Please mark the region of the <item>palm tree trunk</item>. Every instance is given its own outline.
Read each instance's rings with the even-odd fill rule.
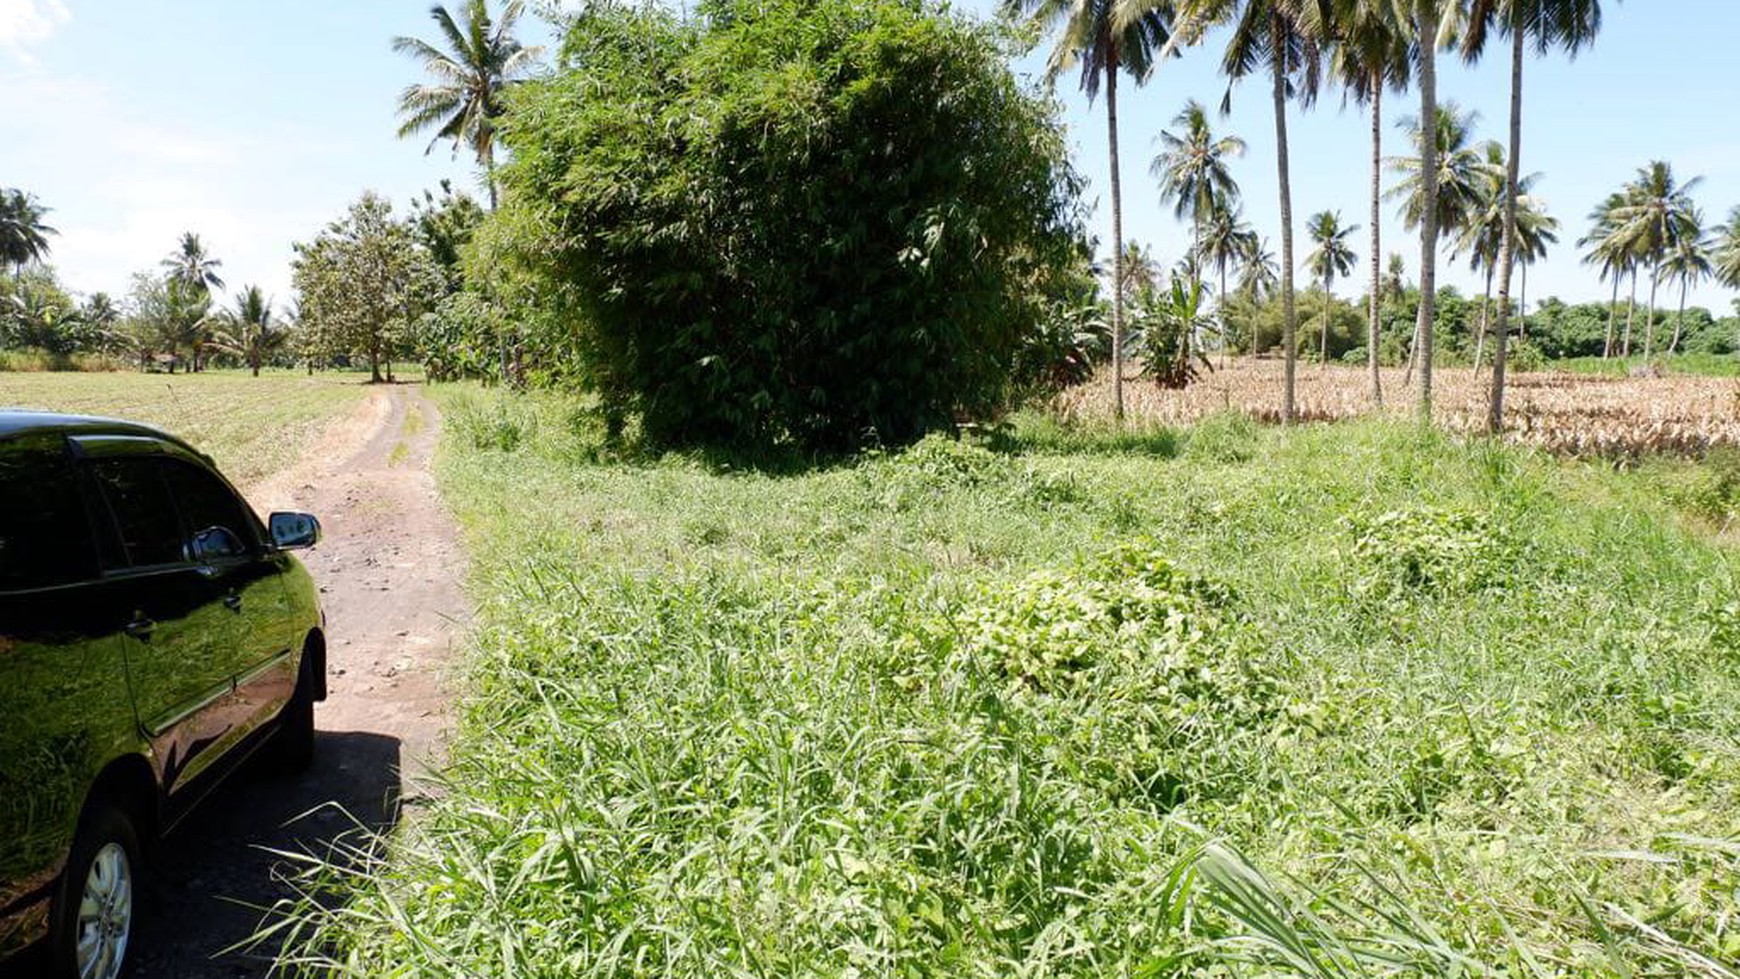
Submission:
[[[1202,280],[1200,263],[1201,259],[1201,246],[1202,224],[1200,206],[1193,208],[1193,243],[1191,256],[1192,281],[1199,286]],[[1205,346],[1205,340],[1199,340],[1196,336],[1196,328],[1193,324],[1186,332],[1186,364],[1190,363],[1195,346]]]
[[[1611,357],[1614,345],[1617,307],[1617,297],[1620,275],[1616,269],[1613,276],[1612,295],[1610,300],[1609,313],[1602,357],[1605,361]]]
[[[1115,419],[1121,422],[1124,416],[1123,377],[1123,259],[1121,229],[1121,185],[1119,159],[1116,90],[1118,59],[1115,47],[1106,64],[1106,99],[1108,126],[1108,141],[1113,233],[1113,273],[1112,358]]]
[[[1518,333],[1519,339],[1527,340],[1527,305],[1526,300],[1529,263],[1525,262],[1520,267],[1520,289],[1518,306],[1519,328]]]
[[[1647,362],[1653,355],[1654,314],[1660,275],[1659,263],[1652,273],[1652,282],[1646,314],[1644,356]]]
[[[1682,277],[1682,287],[1674,330],[1668,351],[1669,356],[1674,354],[1681,339],[1683,326],[1683,315],[1686,301],[1686,297],[1689,281],[1687,277]]]
[[[1628,359],[1631,355],[1631,347],[1637,288],[1637,271],[1634,265],[1631,271],[1631,288],[1624,331],[1621,356]]]
[[[1489,269],[1486,275],[1478,324],[1476,349],[1473,364],[1473,370],[1478,373],[1483,357],[1485,342],[1489,326],[1490,301],[1493,276],[1493,272]]]
[[[1325,279],[1325,297],[1324,316],[1321,334],[1320,347],[1320,371],[1326,372],[1328,364],[1327,353],[1327,343],[1332,307],[1332,276],[1326,270]]]
[[[1519,189],[1520,146],[1522,127],[1522,96],[1525,32],[1520,26],[1512,25],[1511,87],[1507,168],[1498,274],[1499,288],[1492,383],[1489,403],[1488,432],[1495,435],[1503,432],[1505,374],[1507,365],[1510,304],[1510,283],[1515,262],[1516,242],[1516,212]]]
[[[1283,309],[1284,386],[1282,412],[1283,423],[1290,424],[1295,420],[1296,353],[1296,315],[1293,273],[1295,262],[1293,248],[1292,217],[1286,120],[1286,70],[1285,49],[1286,24],[1278,11],[1273,15],[1271,63],[1273,82],[1272,95],[1275,119],[1281,231],[1281,282]]]
[[[1437,103],[1436,50],[1440,0],[1415,0],[1419,43],[1422,135],[1421,144],[1421,178],[1422,190],[1420,296],[1417,323],[1421,387],[1419,409],[1422,420],[1429,425],[1432,418],[1432,401],[1436,272],[1436,250],[1439,233],[1437,210],[1438,204]]]
[[[1217,304],[1221,326],[1221,366],[1224,371],[1227,364],[1228,345],[1230,340],[1230,329],[1225,314],[1224,306],[1226,299],[1226,263],[1223,258],[1219,263],[1220,292]]]
[[[486,187],[490,211],[494,212],[497,208],[497,194],[492,134],[483,154],[483,159],[486,175]]]
[[[1381,326],[1380,322],[1381,248],[1381,215],[1380,208],[1381,186],[1381,113],[1383,78],[1381,71],[1372,71],[1370,83],[1372,98],[1371,128],[1372,144],[1370,237],[1370,265],[1371,275],[1368,305],[1368,360],[1373,404],[1381,407],[1383,400],[1380,363]]]

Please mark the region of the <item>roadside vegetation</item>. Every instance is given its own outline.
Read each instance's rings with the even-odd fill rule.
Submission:
[[[453,763],[427,813],[404,829],[373,876],[343,879],[340,910],[298,919],[321,933],[305,960],[345,975],[1149,975],[1292,974],[1718,975],[1740,952],[1731,912],[1740,860],[1740,693],[1735,676],[1740,594],[1732,553],[1703,542],[1663,503],[1662,481],[1377,422],[1277,431],[1231,416],[1138,440],[1026,415],[982,444],[931,437],[906,450],[785,475],[694,455],[619,458],[608,447],[595,411],[561,397],[516,398],[452,387],[437,392],[448,421],[439,475],[468,540],[479,615]]]

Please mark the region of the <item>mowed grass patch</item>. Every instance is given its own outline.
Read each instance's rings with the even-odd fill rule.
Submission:
[[[347,373],[310,376],[294,371],[268,371],[256,378],[243,371],[210,371],[196,374],[94,373],[0,373],[0,406],[112,417],[154,425],[180,437],[214,458],[221,470],[240,487],[248,485],[294,462],[312,446],[330,420],[351,410],[366,393],[365,375]]]
[[[1090,449],[1078,429],[1004,432],[980,445],[941,439],[791,476],[735,469],[695,458],[613,459],[588,413],[570,401],[437,389],[448,419],[438,475],[470,542],[479,619],[457,741],[444,789],[368,876],[335,882],[347,900],[289,919],[320,934],[299,965],[356,976],[623,976],[1717,975],[1740,959],[1734,914],[1740,843],[1740,617],[1732,557],[1687,532],[1628,475],[1374,422],[1276,431],[1234,421]]]

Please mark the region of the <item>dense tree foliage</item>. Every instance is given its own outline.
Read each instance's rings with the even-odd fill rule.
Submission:
[[[405,350],[417,322],[441,290],[441,272],[408,224],[394,218],[390,202],[368,192],[311,242],[298,244],[292,273],[301,304],[302,327],[311,334],[314,349],[358,357],[369,362],[372,380],[383,381],[382,367],[391,375],[390,358]]]
[[[539,306],[558,309],[545,339],[570,350],[617,425],[638,414],[647,438],[664,443],[779,443],[816,447],[906,441],[959,415],[992,410],[1009,392],[1017,353],[1059,295],[1049,288],[1080,243],[1075,184],[1049,104],[1019,88],[991,29],[945,14],[881,0],[830,0],[824,3],[723,4],[699,26],[658,10],[593,9],[572,21],[560,72],[516,91],[502,133],[515,158],[502,172],[507,194],[493,232],[504,255],[536,282]]]

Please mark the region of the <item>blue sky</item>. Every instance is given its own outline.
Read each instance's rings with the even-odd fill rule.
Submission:
[[[314,0],[289,6],[234,0],[0,0],[0,186],[23,186],[54,208],[54,261],[72,289],[124,293],[131,272],[153,268],[185,229],[198,232],[220,259],[231,286],[255,281],[279,297],[288,296],[290,242],[310,237],[366,187],[403,201],[445,177],[471,184],[469,161],[394,136],[395,94],[416,76],[414,65],[388,50],[393,34],[430,34],[427,0]],[[1580,58],[1531,60],[1526,75],[1524,168],[1545,173],[1537,189],[1563,226],[1560,246],[1529,274],[1529,297],[1606,298],[1606,291],[1578,261],[1575,245],[1590,207],[1653,157],[1670,160],[1679,174],[1706,178],[1696,194],[1713,224],[1740,202],[1740,78],[1731,59],[1740,29],[1740,4],[1703,0],[1607,1],[1605,32]],[[1187,247],[1188,231],[1161,204],[1147,168],[1156,137],[1189,96],[1217,106],[1226,84],[1216,73],[1218,35],[1160,68],[1144,89],[1120,88],[1126,234],[1171,262]],[[1320,209],[1340,210],[1346,222],[1366,224],[1370,121],[1331,92],[1314,110],[1289,115],[1296,221]],[[1235,165],[1251,220],[1278,251],[1273,122],[1265,87],[1256,82],[1234,92],[1233,113],[1215,124],[1246,139],[1250,152]],[[1108,240],[1104,104],[1087,105],[1072,76],[1058,83],[1078,166],[1088,178],[1096,230]],[[1441,94],[1480,111],[1479,138],[1503,138],[1509,75],[1501,57],[1469,69],[1445,57]],[[1413,275],[1419,247],[1385,204],[1385,251],[1402,252]],[[1418,109],[1412,94],[1391,100],[1385,115],[1386,154],[1402,144],[1394,120]],[[1692,300],[1728,313],[1730,294],[1707,285]],[[1448,280],[1470,291],[1478,284],[1458,266]],[[1039,53],[1016,66],[1036,78],[1044,60]],[[969,0],[966,8],[988,14],[994,0]],[[542,26],[528,25],[528,40],[544,40]]]

